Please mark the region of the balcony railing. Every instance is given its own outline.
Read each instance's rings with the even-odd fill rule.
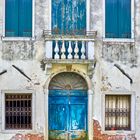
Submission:
[[[75,35],[74,32],[65,34],[55,34],[48,30],[44,30],[43,34],[45,39],[46,45],[46,56],[47,58],[56,59],[90,59],[90,56],[94,56],[94,43],[97,32],[96,31],[92,31],[88,32],[87,31],[83,33],[79,32],[80,33],[76,32],[75,31]]]

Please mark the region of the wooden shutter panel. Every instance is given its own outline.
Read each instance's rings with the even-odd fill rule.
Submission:
[[[32,35],[32,0],[19,0],[19,36],[26,37],[31,37]]]
[[[5,36],[9,37],[13,37],[18,36],[18,0],[6,0],[5,3],[6,1],[5,6]]]
[[[79,0],[73,0],[72,5],[72,14],[71,12],[72,16],[72,21],[73,29],[76,35],[77,34],[84,34],[84,32],[86,29],[86,0],[82,0],[78,1]]]
[[[106,29],[105,37],[110,38],[117,38],[118,36],[118,21],[117,23],[118,19],[118,13],[117,11],[118,7],[118,3],[117,1],[119,0],[106,0],[105,7],[106,5],[105,12],[105,19],[106,17],[105,24],[105,31]]]
[[[122,38],[131,38],[131,0],[118,0],[119,6],[118,5],[118,9],[119,17],[118,15],[119,30],[119,37]]]
[[[84,33],[78,31],[81,30],[86,30],[86,0],[70,0],[72,1],[64,0],[52,0],[52,30],[57,33],[71,34],[72,33],[77,34],[77,32],[80,32],[78,34]]]
[[[64,18],[63,11],[64,13],[63,9],[64,11],[63,7],[62,2],[63,4],[63,0],[59,0],[55,1],[57,0],[52,0],[52,31],[55,35],[56,32],[56,34],[60,33],[60,35],[63,31],[63,16]]]

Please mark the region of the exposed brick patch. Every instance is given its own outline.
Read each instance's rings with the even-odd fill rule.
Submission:
[[[98,121],[96,120],[94,120],[94,140],[137,140],[134,134],[131,134],[130,136],[130,134],[126,136],[127,135],[112,135],[102,134],[101,127]]]
[[[44,140],[44,136],[41,134],[24,134],[26,135],[22,134],[17,134],[10,139],[11,140]]]

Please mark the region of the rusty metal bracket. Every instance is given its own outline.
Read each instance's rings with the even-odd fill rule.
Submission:
[[[129,79],[131,84],[133,83],[133,81],[131,77],[117,64],[114,64],[115,67],[119,69],[122,73],[123,74]]]
[[[31,81],[31,78],[30,78],[20,69],[14,65],[11,65],[18,71],[25,77],[29,80]]]
[[[4,71],[0,72],[0,75],[2,75],[8,71],[6,70],[2,70]]]

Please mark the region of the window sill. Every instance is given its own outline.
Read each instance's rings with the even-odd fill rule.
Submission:
[[[35,39],[35,37],[6,37],[2,36],[1,39],[3,41],[34,41]]]
[[[134,43],[134,38],[103,38],[103,42],[114,42],[125,43],[123,42],[130,43]]]
[[[31,133],[35,133],[35,130],[31,129],[25,129],[21,130],[17,129],[12,130],[8,129],[10,130],[6,129],[8,130],[2,130],[1,132],[5,134],[9,134],[22,133],[28,133],[26,132]]]
[[[129,134],[134,134],[136,132],[133,130],[128,131],[130,130],[114,130],[108,131],[110,130],[105,131],[105,130],[101,132],[104,134],[110,135],[114,135],[118,134],[116,135],[120,134],[118,135]]]

